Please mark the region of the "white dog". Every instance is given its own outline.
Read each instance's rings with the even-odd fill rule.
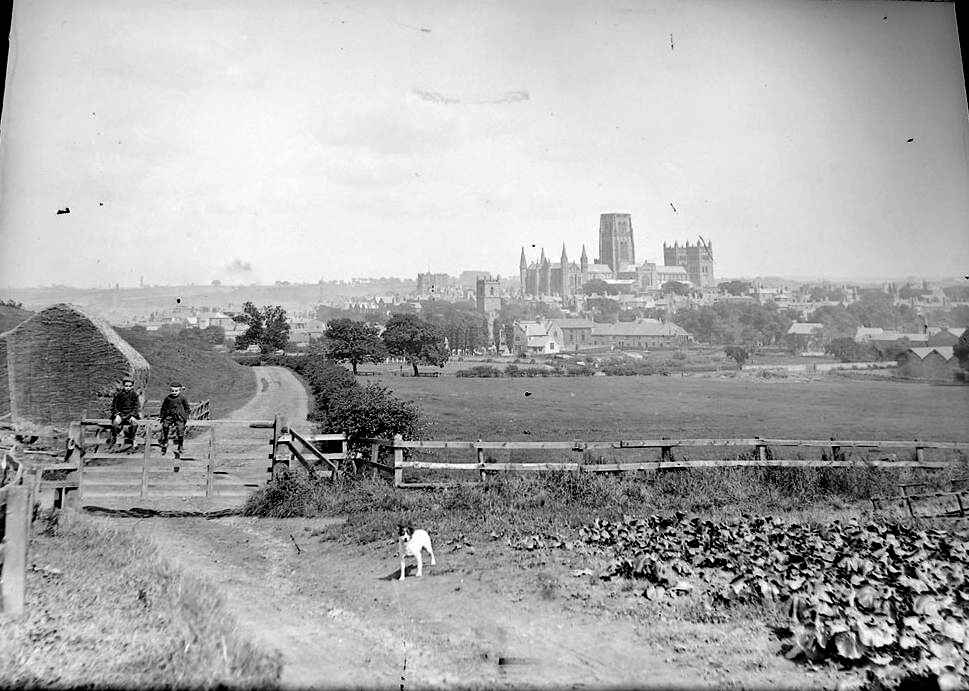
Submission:
[[[425,530],[421,529],[414,530],[410,524],[398,524],[398,542],[397,549],[400,560],[400,575],[399,580],[403,581],[405,577],[405,557],[410,556],[416,557],[417,567],[417,577],[422,577],[423,569],[422,550],[426,550],[430,556],[430,564],[435,566],[436,562],[429,535]]]

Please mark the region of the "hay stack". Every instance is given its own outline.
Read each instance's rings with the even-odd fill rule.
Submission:
[[[29,422],[38,425],[62,424],[86,416],[104,416],[109,412],[111,398],[122,378],[128,376],[134,378],[136,390],[147,388],[150,367],[144,357],[125,341],[103,320],[74,305],[58,304],[43,310],[0,336],[5,345],[6,353],[5,363],[12,417],[15,423]]]

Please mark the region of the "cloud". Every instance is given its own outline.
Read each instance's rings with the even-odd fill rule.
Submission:
[[[443,94],[439,92],[415,88],[411,92],[422,100],[429,102],[449,105],[454,104],[487,105],[513,103],[531,100],[529,91],[523,90],[511,91],[500,94],[487,96],[480,96],[472,98],[464,97],[460,98],[456,96]]]

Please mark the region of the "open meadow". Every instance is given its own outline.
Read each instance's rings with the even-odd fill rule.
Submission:
[[[734,437],[894,439],[969,440],[969,387],[853,379],[831,376],[805,381],[663,376],[511,378],[418,378],[382,376],[365,378],[362,383],[375,381],[392,389],[400,397],[418,402],[431,423],[426,438],[458,440],[585,440],[675,437]]]

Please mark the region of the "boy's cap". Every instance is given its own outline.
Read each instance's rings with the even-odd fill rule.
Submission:
[[[122,384],[133,384],[134,382],[135,381],[131,378],[123,378],[122,380]]]
[[[169,384],[170,388],[182,388],[182,384],[178,382],[173,382]]]

